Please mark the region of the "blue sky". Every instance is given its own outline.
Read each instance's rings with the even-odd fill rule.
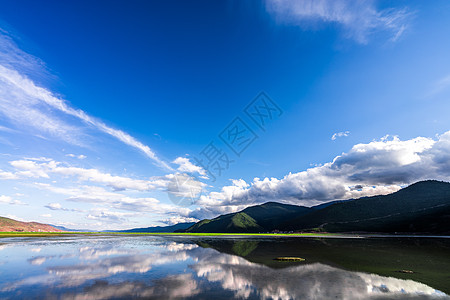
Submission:
[[[448,1],[436,1],[426,5],[421,1],[288,1],[269,0],[261,2],[217,1],[3,1],[0,15],[0,215],[78,228],[113,229],[169,224],[211,217],[268,201],[277,201],[309,206],[332,200],[390,193],[417,180],[430,179],[449,180],[450,112],[450,22]],[[283,112],[267,119],[263,130],[244,111],[262,90]],[[237,156],[220,137],[221,133],[233,129],[235,117],[257,137]],[[196,162],[210,142],[233,162],[219,175],[210,166],[199,167]],[[173,182],[192,178],[186,190]],[[186,196],[196,200],[192,206],[178,200]]]

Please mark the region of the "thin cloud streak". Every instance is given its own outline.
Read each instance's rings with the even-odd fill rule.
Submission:
[[[151,148],[125,132],[111,127],[107,125],[103,122],[89,115],[82,110],[73,108],[64,100],[56,97],[50,91],[35,84],[35,82],[25,75],[26,71],[31,69],[35,70],[40,68],[42,63],[37,59],[25,53],[14,44],[9,36],[5,36],[4,31],[0,31],[0,50],[5,50],[0,56],[0,89],[1,93],[0,110],[4,115],[18,123],[22,122],[24,124],[31,125],[37,128],[41,128],[59,137],[64,137],[65,141],[76,143],[71,137],[73,132],[80,130],[69,125],[48,112],[49,107],[57,111],[76,118],[100,131],[105,133],[115,138],[125,144],[139,150],[152,160],[159,166],[167,170],[174,170],[169,165],[158,157]]]
[[[292,25],[307,29],[319,22],[337,24],[342,30],[346,38],[350,38],[355,40],[361,44],[367,44],[369,40],[369,36],[374,33],[380,31],[388,32],[391,36],[390,41],[394,42],[398,40],[407,28],[411,14],[407,9],[390,9],[378,10],[375,5],[375,1],[356,1],[334,0],[266,0],[266,10],[273,15],[278,22]]]
[[[450,87],[450,75],[448,75],[440,79],[434,83],[432,88],[427,95],[427,97],[432,97],[446,90]]]

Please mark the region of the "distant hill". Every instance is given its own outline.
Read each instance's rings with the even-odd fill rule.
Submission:
[[[91,232],[94,230],[84,229],[72,229],[62,226],[55,225],[51,224],[47,224],[57,229],[59,229],[63,231],[76,232]]]
[[[61,232],[62,230],[53,227],[49,225],[35,222],[23,222],[14,220],[10,218],[0,217],[0,232]]]
[[[148,233],[165,232],[174,232],[178,230],[184,230],[190,227],[195,224],[195,222],[191,222],[189,223],[179,223],[174,225],[168,226],[159,226],[143,228],[138,228],[127,230],[123,230],[119,232],[122,232]]]
[[[224,232],[236,233],[241,232],[265,232],[277,229],[283,224],[285,220],[304,215],[314,210],[315,209],[301,206],[283,204],[274,202],[269,202],[265,204],[249,207],[239,212],[223,215],[213,219],[206,219],[199,222],[187,229],[186,232],[215,232],[219,233]]]
[[[247,208],[237,213],[222,215],[213,219],[205,219],[188,228],[185,232],[267,232],[276,230],[285,231],[303,231],[316,230],[332,232],[365,232],[443,234],[450,234],[450,183],[430,180],[413,184],[392,194],[341,201],[336,201],[309,208],[301,206],[289,205],[272,202]]]

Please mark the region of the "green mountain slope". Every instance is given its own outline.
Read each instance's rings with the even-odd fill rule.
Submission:
[[[246,232],[259,232],[264,229],[250,216],[243,212],[239,212],[239,213],[223,215],[211,220],[203,220],[197,223],[186,230],[186,232],[227,232],[231,233]]]
[[[272,202],[269,202],[264,204],[255,206],[249,207],[238,213],[226,214],[210,220],[206,219],[199,222],[187,229],[186,232],[226,232],[230,233],[243,232],[266,232],[276,229],[287,219],[306,214],[313,209],[301,206],[290,205]]]

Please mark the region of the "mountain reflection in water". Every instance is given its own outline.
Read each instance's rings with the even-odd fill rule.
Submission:
[[[104,237],[88,238],[84,237],[40,239],[3,239],[0,248],[0,298],[93,299],[126,299],[135,298],[158,299],[175,299],[179,298],[196,299],[228,299],[232,298],[245,299],[446,299],[450,298],[444,293],[423,283],[362,272],[354,272],[342,269],[319,262],[279,265],[275,268],[259,263],[252,262],[245,257],[258,249],[258,242],[253,240],[224,241],[223,246],[230,251],[220,251],[221,240],[207,241],[199,239],[181,239],[165,237],[125,236],[123,237]]]

